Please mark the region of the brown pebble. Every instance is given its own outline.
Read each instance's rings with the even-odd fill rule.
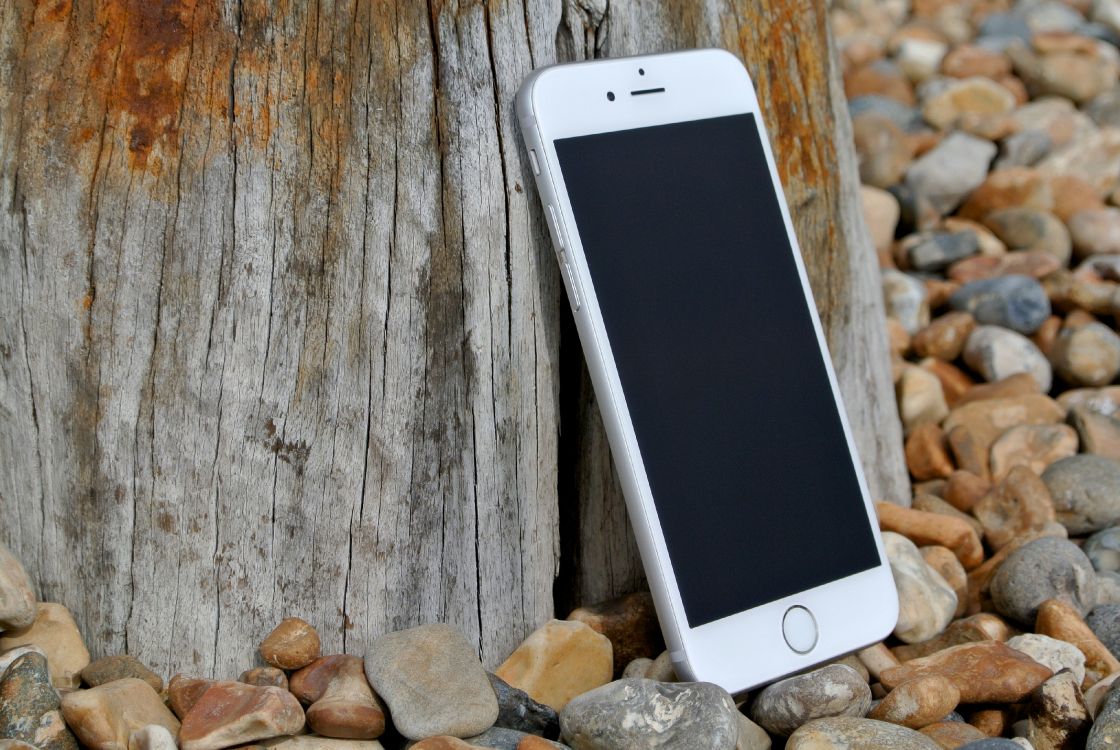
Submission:
[[[1009,429],[992,444],[990,455],[990,465],[993,481],[1000,482],[1006,477],[1013,467],[1023,466],[1040,476],[1052,463],[1077,453],[1079,440],[1076,431],[1067,424],[1046,425],[1022,425]]]
[[[934,374],[940,382],[946,403],[951,408],[955,407],[962,396],[970,390],[975,384],[968,374],[953,364],[933,358],[925,358],[918,365]]]
[[[239,678],[240,682],[261,687],[268,686],[279,687],[286,690],[289,688],[289,683],[288,678],[283,670],[273,667],[258,667],[243,672]]]
[[[897,666],[901,663],[884,643],[880,642],[865,648],[857,652],[857,656],[864,665],[871,677],[878,681],[881,671]]]
[[[919,548],[926,563],[941,575],[957,595],[958,603],[954,616],[958,617],[964,613],[967,604],[968,584],[967,573],[951,550],[938,545],[932,545]]]
[[[923,734],[935,742],[942,748],[950,750],[980,739],[984,739],[986,735],[970,725],[959,721],[940,721],[926,726],[919,730]]]
[[[1055,510],[1047,485],[1032,469],[1016,465],[1009,472],[1006,478],[974,507],[973,513],[983,526],[985,539],[992,549],[998,550],[1025,533],[1033,531],[1041,531],[1055,521]]]
[[[1050,599],[1040,605],[1035,625],[1035,632],[1071,643],[1086,656],[1086,682],[1090,684],[1108,675],[1120,670],[1120,663],[1093,632],[1073,607],[1068,603],[1055,599]]]
[[[980,613],[951,622],[943,632],[926,641],[913,644],[902,644],[893,648],[892,653],[902,662],[924,657],[953,646],[989,640],[1006,641],[1010,636],[1010,630],[1006,623],[996,615],[988,613]]]
[[[665,649],[665,645],[651,594],[647,591],[639,591],[601,603],[573,610],[567,619],[581,621],[608,638],[612,645],[615,668],[617,677],[629,662],[638,657],[653,658]]]
[[[350,655],[333,655],[320,658],[291,676],[291,692],[302,701],[311,704],[306,713],[308,723],[314,732],[325,737],[348,739],[373,739],[379,737],[385,730],[385,716],[383,708],[373,692],[364,673],[363,659]]]
[[[984,553],[978,536],[973,528],[966,522],[946,516],[903,508],[891,503],[878,502],[876,506],[881,530],[897,532],[908,537],[917,545],[939,545],[949,548],[957,557],[966,570],[976,567],[983,562]]]
[[[944,433],[936,423],[924,423],[914,428],[905,441],[905,456],[908,467],[912,476],[918,481],[940,478],[947,478],[952,472],[954,468],[948,449],[948,444]]]
[[[965,393],[958,402],[958,406],[981,401],[1030,395],[1036,395],[1040,393],[1038,381],[1028,373],[1017,373],[994,382],[976,384]]]
[[[301,669],[320,656],[320,639],[316,630],[307,622],[299,618],[284,618],[261,643],[259,651],[262,658],[271,666],[287,670]]]
[[[217,750],[268,738],[299,733],[304,727],[304,713],[299,703],[291,693],[275,687],[257,687],[238,682],[216,682],[198,699],[183,719],[178,739],[182,750]]]
[[[130,677],[140,679],[148,683],[158,693],[163,691],[164,684],[162,679],[134,656],[128,655],[117,655],[104,657],[92,662],[80,671],[82,679],[88,686],[98,686],[112,681]]]
[[[173,676],[168,684],[168,704],[177,717],[181,719],[185,716],[197,701],[216,681],[187,675],[179,673]]]
[[[1005,708],[979,708],[967,716],[968,723],[975,727],[988,737],[1001,737],[1011,725],[1011,712]]]
[[[936,673],[903,682],[889,692],[885,698],[868,714],[868,718],[894,723],[913,729],[919,729],[942,719],[957,707],[960,697],[959,689],[947,678]]]
[[[1052,675],[1051,670],[999,641],[981,641],[947,648],[925,657],[912,660],[882,673],[881,681],[889,690],[911,679],[932,674],[940,674],[950,679],[960,692],[962,703],[1011,703],[1021,701],[1033,690]]]
[[[944,496],[945,500],[962,512],[970,512],[973,508],[991,489],[991,483],[986,479],[969,471],[957,470],[949,477]]]
[[[459,738],[448,736],[436,736],[423,739],[411,745],[411,750],[470,750],[476,746],[470,744]]]
[[[1062,321],[1060,317],[1051,315],[1030,337],[1030,338],[1044,355],[1048,358],[1062,326]]]

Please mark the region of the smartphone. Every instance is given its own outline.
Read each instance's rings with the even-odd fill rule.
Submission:
[[[750,77],[738,58],[722,50],[696,50],[553,66],[533,72],[519,89],[516,105],[520,126],[664,636],[679,677],[716,683],[733,694],[873,643],[894,629],[898,612],[897,596]]]

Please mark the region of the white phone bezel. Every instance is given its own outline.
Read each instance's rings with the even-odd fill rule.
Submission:
[[[533,151],[540,172],[535,177],[548,217],[550,205],[560,226],[549,225],[558,258],[570,265],[562,274],[570,301],[581,300],[574,316],[658,614],[676,670],[682,678],[712,681],[735,693],[885,638],[896,624],[899,603],[880,535],[874,534],[880,562],[878,567],[693,628],[688,624],[599,307],[554,146],[556,139],[744,113],[755,114],[770,174],[790,242],[862,493],[869,524],[877,530],[876,518],[828,352],[754,90],[747,71],[736,57],[722,50],[699,50],[553,66],[536,71],[522,85],[517,98],[517,111],[527,148]],[[782,631],[782,616],[794,604],[809,608],[818,624],[818,644],[807,654],[798,654],[786,644]],[[665,93],[632,96],[630,91],[662,87]],[[766,571],[743,571],[763,576]]]

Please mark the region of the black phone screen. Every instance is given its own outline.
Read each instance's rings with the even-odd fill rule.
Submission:
[[[555,140],[556,151],[689,624],[692,628],[879,565],[879,558],[808,306],[775,194],[754,115],[743,114]]]

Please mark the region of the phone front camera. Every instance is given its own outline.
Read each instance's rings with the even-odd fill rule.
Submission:
[[[609,101],[614,101],[615,99],[615,94],[612,92],[607,92],[607,97]]]
[[[645,72],[643,68],[639,68],[638,73],[639,71],[639,75],[645,76]]]

